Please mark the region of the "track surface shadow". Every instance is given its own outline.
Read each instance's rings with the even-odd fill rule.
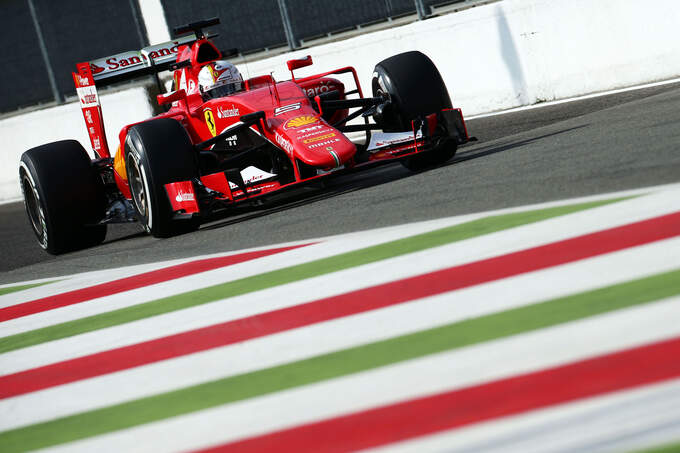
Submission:
[[[201,230],[212,230],[281,212],[329,199],[353,192],[389,183],[412,176],[414,174],[397,163],[391,163],[374,169],[340,176],[325,182],[321,185],[309,186],[298,189],[296,193],[292,192],[264,202],[259,206],[247,206],[236,208],[230,213],[219,215],[214,219],[209,220],[209,223],[201,227]]]
[[[495,145],[470,150],[466,152],[458,153],[454,159],[443,165],[446,166],[473,159],[485,157],[534,143],[544,139],[576,130],[587,127],[589,125],[583,125],[569,128],[535,137],[505,144]]]

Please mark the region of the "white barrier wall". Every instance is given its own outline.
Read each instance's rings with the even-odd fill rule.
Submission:
[[[452,95],[453,102],[467,115],[482,113],[676,77],[680,74],[680,42],[677,38],[677,26],[680,22],[680,0],[504,0],[499,2],[448,15],[364,35],[239,66],[244,75],[254,76],[272,72],[279,81],[290,77],[285,65],[286,60],[311,54],[316,64],[295,72],[300,76],[348,65],[356,66],[366,95],[370,95],[370,81],[374,64],[396,53],[418,49],[432,58],[439,68]],[[16,170],[20,154],[26,149],[43,143],[66,138],[76,138],[89,147],[79,106],[74,104],[52,108],[0,121],[0,135],[5,145],[0,155],[0,201],[20,197]],[[123,125],[146,118],[152,112],[141,88],[101,97],[110,145],[116,143],[118,131]],[[144,19],[148,28],[162,30],[152,21],[158,14],[150,14]]]
[[[680,75],[680,42],[677,38],[677,27],[680,22],[680,0],[505,0],[499,2],[411,24],[275,57],[240,66],[241,71],[249,71],[251,75],[273,72],[277,79],[290,78],[284,63],[288,59],[313,55],[315,66],[298,71],[303,75],[344,65],[356,66],[365,91],[370,91],[370,80],[374,65],[381,60],[400,52],[419,50],[426,54],[436,63],[450,91],[454,104],[461,107],[464,113],[470,115],[623,87]]]

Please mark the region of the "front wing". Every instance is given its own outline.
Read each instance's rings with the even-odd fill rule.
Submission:
[[[205,215],[246,202],[261,201],[263,197],[324,178],[361,169],[379,164],[408,158],[418,154],[432,151],[445,142],[457,146],[477,139],[469,137],[461,109],[445,109],[412,122],[412,131],[391,133],[378,132],[371,134],[370,141],[364,145],[358,145],[354,159],[342,166],[328,171],[318,169],[316,175],[285,184],[281,184],[275,180],[276,176],[250,166],[242,171],[224,171],[202,176],[192,181],[183,181],[166,184],[165,189],[172,209],[178,218],[196,215]]]

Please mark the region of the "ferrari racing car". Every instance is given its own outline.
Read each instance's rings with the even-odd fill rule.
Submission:
[[[154,237],[167,237],[194,230],[213,213],[256,202],[287,189],[380,163],[398,161],[414,172],[452,159],[458,146],[470,140],[460,109],[454,109],[440,73],[429,58],[416,50],[396,55],[377,63],[371,79],[371,97],[365,97],[355,69],[349,66],[299,78],[294,71],[313,64],[311,56],[286,62],[292,78],[277,82],[271,74],[243,79],[234,66],[225,59],[229,53],[218,49],[202,30],[218,23],[217,18],[177,27],[174,41],[79,64],[73,77],[95,159],[91,159],[79,141],[67,140],[46,144],[26,151],[21,157],[19,173],[28,218],[42,248],[53,255],[95,245],[104,241],[108,223],[138,222]],[[107,142],[97,88],[148,74],[157,76],[161,71],[173,71],[173,90],[157,96],[157,102],[168,110],[145,121],[127,125],[120,130],[117,149],[113,154]]]

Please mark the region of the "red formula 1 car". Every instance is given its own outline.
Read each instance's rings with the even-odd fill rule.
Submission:
[[[175,35],[186,35],[174,41],[77,65],[74,79],[95,157],[92,161],[78,141],[68,140],[32,148],[22,155],[19,172],[28,217],[41,246],[50,253],[57,254],[103,242],[108,223],[138,222],[155,237],[165,237],[196,229],[211,213],[258,200],[291,187],[378,163],[398,160],[409,169],[416,170],[445,162],[454,156],[457,146],[469,140],[460,109],[453,109],[446,86],[432,61],[419,51],[398,54],[377,64],[372,78],[372,97],[365,98],[354,67],[346,67],[298,79],[293,71],[312,64],[311,57],[287,61],[292,80],[276,82],[270,74],[243,80],[236,89],[208,98],[200,83],[201,70],[209,66],[216,79],[215,62],[225,58],[201,30],[219,22],[213,19],[176,28]],[[120,131],[117,152],[112,156],[107,145],[96,86],[168,70],[174,71],[174,91],[157,96],[158,103],[169,108],[166,112],[142,122],[126,126]],[[348,132],[365,134],[365,141],[349,140]],[[346,87],[339,77],[349,78],[350,86]]]

